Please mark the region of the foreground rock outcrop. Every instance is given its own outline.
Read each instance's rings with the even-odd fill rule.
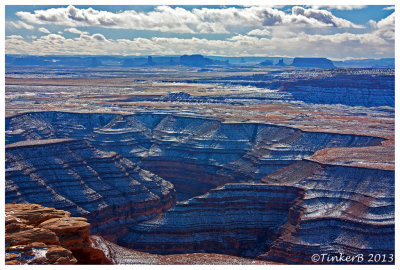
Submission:
[[[103,251],[94,247],[89,237],[90,236],[89,229],[90,225],[85,218],[71,217],[69,212],[46,207],[36,204],[5,204],[6,213],[5,222],[5,256],[6,264],[12,265],[13,264],[109,264],[112,262],[105,255]]]

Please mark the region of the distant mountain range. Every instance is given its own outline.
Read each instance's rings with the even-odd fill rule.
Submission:
[[[336,61],[332,61],[326,58],[303,58],[299,57],[293,58],[265,57],[231,57],[205,56],[198,54],[196,55],[168,56],[151,56],[145,57],[123,56],[85,55],[66,56],[62,55],[56,56],[11,55],[5,55],[5,61],[6,65],[49,66],[66,66],[89,67],[109,66],[118,67],[152,66],[159,65],[180,65],[198,67],[221,65],[235,65],[252,66],[256,65],[265,66],[274,66],[278,67],[285,66],[321,68],[394,68],[395,58],[371,59]]]

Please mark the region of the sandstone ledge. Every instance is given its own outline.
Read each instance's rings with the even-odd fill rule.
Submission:
[[[75,217],[71,217],[69,212],[46,207],[36,204],[5,204],[5,264],[11,265],[26,264],[110,264],[111,262],[107,259],[102,251],[93,247],[89,237],[89,224],[85,218]]]
[[[77,139],[66,139],[60,138],[62,139],[50,139],[38,140],[34,140],[22,141],[6,145],[5,148],[8,149],[20,147],[28,147],[42,145],[48,145],[67,142],[80,141]]]

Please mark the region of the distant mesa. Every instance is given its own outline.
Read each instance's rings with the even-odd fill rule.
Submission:
[[[188,66],[204,66],[213,64],[213,60],[208,58],[205,58],[204,56],[197,54],[195,55],[182,55],[180,58],[180,64]]]
[[[271,60],[266,60],[262,62],[261,61],[260,65],[265,66],[272,66],[273,65],[273,61]]]
[[[296,57],[293,61],[292,66],[298,67],[302,67],[321,68],[335,68],[335,67],[332,61],[326,58],[305,58]]]

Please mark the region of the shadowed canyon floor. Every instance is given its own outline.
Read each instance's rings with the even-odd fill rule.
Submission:
[[[192,67],[174,70],[150,69],[88,69],[83,75],[75,67],[56,70],[39,68],[29,70],[23,67],[11,67],[6,72],[6,202],[33,203],[68,211],[74,216],[86,218],[91,225],[93,243],[105,253],[113,263],[184,264],[197,263],[256,264],[265,262],[296,263],[311,263],[312,254],[394,254],[394,72],[390,69],[277,69],[259,68],[249,71],[213,70],[216,72],[200,72]]]

